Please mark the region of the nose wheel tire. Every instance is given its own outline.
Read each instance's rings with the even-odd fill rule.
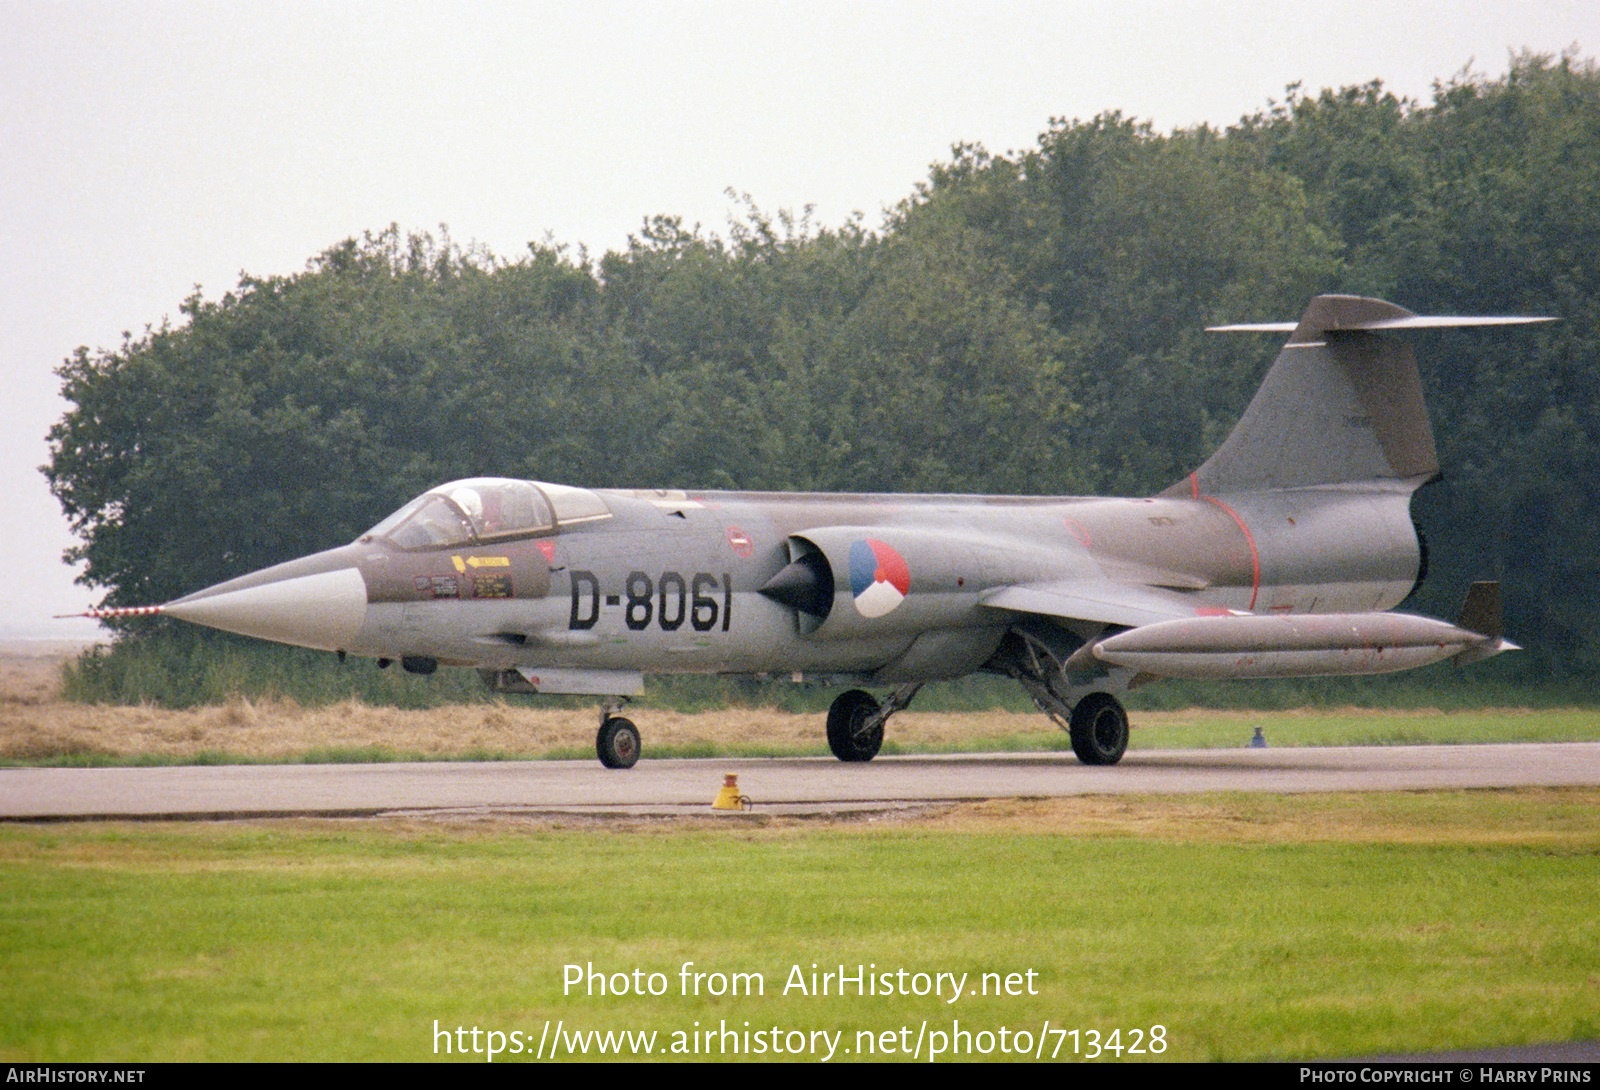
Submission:
[[[1070,719],[1070,737],[1074,752],[1083,764],[1107,766],[1118,763],[1126,750],[1129,736],[1129,725],[1126,713],[1117,698],[1105,693],[1095,692],[1087,695],[1073,708]]]
[[[881,709],[878,701],[868,693],[860,690],[850,690],[837,697],[830,707],[827,720],[827,738],[830,749],[839,760],[849,762],[863,762],[871,760],[878,752],[883,740],[883,725],[881,721],[868,728],[864,725]]]
[[[602,723],[597,734],[596,747],[598,759],[605,767],[611,769],[630,769],[639,759],[642,747],[639,731],[630,720],[620,717],[609,717]]]

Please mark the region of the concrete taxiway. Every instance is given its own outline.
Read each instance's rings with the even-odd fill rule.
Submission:
[[[1113,768],[1081,766],[1070,754],[959,755],[882,757],[866,764],[844,764],[830,758],[645,760],[629,771],[609,771],[590,761],[396,763],[368,765],[266,765],[0,770],[0,820],[147,819],[222,819],[273,816],[377,816],[396,813],[589,813],[672,814],[707,813],[724,773],[735,773],[755,812],[797,814],[866,811],[966,800],[1083,795],[1246,791],[1276,793],[1600,785],[1600,743],[1135,751]]]

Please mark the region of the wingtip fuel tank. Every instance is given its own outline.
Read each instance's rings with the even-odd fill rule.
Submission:
[[[1235,679],[1384,674],[1410,669],[1472,654],[1471,662],[1513,648],[1498,637],[1425,616],[1380,612],[1270,616],[1210,616],[1166,621],[1122,632],[1094,643],[1091,651],[1098,661],[1161,677],[1196,679]]]

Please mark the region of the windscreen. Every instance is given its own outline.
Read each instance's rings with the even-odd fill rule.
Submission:
[[[390,541],[404,549],[419,549],[462,544],[471,541],[471,527],[455,503],[438,494],[429,494],[388,536]]]

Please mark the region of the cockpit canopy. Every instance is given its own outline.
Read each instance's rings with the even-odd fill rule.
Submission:
[[[547,532],[564,525],[610,517],[610,511],[597,493],[563,485],[498,478],[472,478],[447,483],[419,496],[362,535],[361,541],[384,538],[400,548],[410,550],[458,546]]]

